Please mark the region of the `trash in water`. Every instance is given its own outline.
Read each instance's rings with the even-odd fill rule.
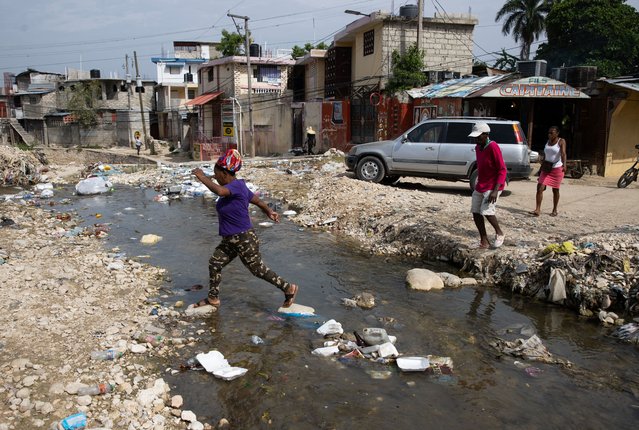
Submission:
[[[258,336],[256,335],[252,335],[251,338],[251,342],[255,345],[264,344],[264,340]]]
[[[366,344],[370,346],[375,345],[380,345],[384,343],[390,342],[389,338],[385,329],[381,328],[363,328],[361,336]]]
[[[288,217],[292,216],[297,215],[297,212],[293,210],[287,210],[282,213],[283,215]]]
[[[109,191],[112,187],[112,183],[100,177],[95,176],[91,176],[77,183],[75,187],[77,194],[82,195],[88,195],[105,193]]]
[[[273,225],[273,223],[271,222],[260,222],[258,225],[262,227],[272,227]]]
[[[196,359],[200,362],[207,372],[213,373],[213,375],[221,379],[230,380],[243,376],[248,370],[240,367],[232,367],[224,357],[223,354],[218,351],[211,351],[205,354],[203,353],[196,355]]]
[[[530,376],[536,378],[540,376],[543,372],[543,370],[536,367],[532,367],[532,366],[524,369],[525,372]]]
[[[379,346],[379,350],[376,352],[378,353],[380,357],[384,358],[391,357],[396,357],[400,354],[399,353],[395,347],[391,342],[387,342],[380,345]]]
[[[144,234],[140,241],[143,245],[144,244],[150,245],[155,244],[162,240],[162,238],[163,237],[152,234],[146,234],[145,236]]]
[[[242,376],[247,373],[248,369],[237,367],[225,367],[227,368],[218,369],[212,372],[214,376],[229,381],[237,378]]]
[[[367,370],[366,373],[370,375],[372,379],[377,379],[382,380],[389,379],[392,375],[391,371],[385,371]]]
[[[301,317],[311,316],[315,316],[315,311],[313,307],[306,306],[299,304],[294,303],[289,307],[281,307],[278,309],[278,313],[285,314],[288,316]]]
[[[334,334],[341,334],[344,332],[341,323],[336,322],[333,318],[325,323],[316,330],[318,334],[325,335],[323,336]]]
[[[336,344],[335,346],[322,347],[314,349],[312,352],[313,355],[321,356],[325,357],[337,354],[339,353],[339,348]]]
[[[405,372],[424,371],[429,368],[430,364],[428,358],[424,357],[398,357],[396,361],[397,364],[400,369]]]
[[[428,355],[427,357],[429,361],[429,367],[426,372],[436,375],[443,375],[441,374],[451,375],[453,372],[453,360],[449,357],[442,357],[438,356]]]

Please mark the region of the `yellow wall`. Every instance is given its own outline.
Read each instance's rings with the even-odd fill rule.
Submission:
[[[630,167],[636,158],[638,150],[633,147],[639,143],[639,92],[635,91],[628,91],[628,98],[620,103],[615,110],[611,119],[606,158],[606,164],[604,174],[605,177],[619,177],[626,170]]]
[[[375,84],[379,83],[379,78],[375,78],[363,81],[362,78],[374,75],[383,75],[385,72],[382,54],[383,54],[383,41],[382,37],[383,31],[383,26],[381,23],[373,27],[374,31],[374,46],[372,55],[363,56],[363,46],[364,32],[360,32],[356,35],[356,39],[352,51],[352,71],[353,85],[357,86]]]

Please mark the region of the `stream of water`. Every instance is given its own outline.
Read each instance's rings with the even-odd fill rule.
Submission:
[[[303,229],[288,220],[269,228],[257,227],[265,219],[260,212],[254,217],[265,262],[281,276],[302,286],[296,302],[316,308],[317,318],[280,319],[276,312],[283,299],[281,292],[253,275],[236,260],[224,269],[220,295],[223,305],[215,316],[193,321],[193,329],[205,329],[200,344],[179,350],[183,362],[199,353],[218,348],[232,364],[250,369],[244,377],[226,382],[202,371],[186,371],[164,377],[172,385],[172,394],[182,394],[186,408],[194,411],[201,420],[214,423],[226,416],[234,428],[323,429],[369,428],[396,429],[431,428],[463,429],[472,428],[634,428],[639,417],[639,348],[618,343],[607,336],[610,330],[584,320],[571,311],[486,288],[466,288],[424,293],[405,288],[406,271],[416,266],[449,271],[450,267],[366,255],[346,239],[329,233]],[[153,201],[154,190],[118,187],[112,195],[73,197],[71,206],[58,206],[56,210],[76,209],[89,225],[96,222],[112,223],[106,247],[118,247],[130,256],[148,255],[148,263],[167,268],[171,281],[166,287],[174,294],[167,301],[195,302],[205,296],[207,290],[187,291],[193,284],[207,284],[208,258],[219,241],[214,202],[198,198],[159,203]],[[382,364],[365,360],[342,360],[312,356],[311,351],[322,338],[314,331],[323,321],[334,318],[349,332],[368,327],[382,327],[398,338],[396,348],[405,356],[439,355],[453,358],[453,376],[435,377],[422,373],[401,373],[394,364]],[[488,344],[496,337],[511,340],[528,337],[521,333],[537,333],[551,353],[574,364],[569,368],[553,364],[531,363],[501,354]],[[349,298],[363,291],[373,292],[378,306],[369,311],[342,306],[340,298]],[[139,238],[148,232],[164,238],[154,246],[140,245]],[[261,337],[265,344],[255,345],[249,340],[253,334]],[[536,368],[535,372],[522,368],[528,364]]]

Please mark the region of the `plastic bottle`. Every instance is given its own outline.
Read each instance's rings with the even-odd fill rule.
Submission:
[[[149,333],[137,332],[139,333],[135,333],[134,338],[135,339],[139,342],[144,343],[149,343],[154,346],[156,346],[160,345],[163,341],[164,340],[163,336],[157,335],[147,334]]]
[[[123,356],[123,352],[118,351],[114,349],[107,349],[109,350],[99,351],[95,351],[91,352],[91,358],[94,360],[103,360],[101,361],[109,360],[113,360],[119,358]]]
[[[77,392],[78,396],[93,395],[98,395],[112,392],[114,387],[113,385],[104,383],[100,383],[102,384],[97,384],[92,386],[88,386],[79,388]]]

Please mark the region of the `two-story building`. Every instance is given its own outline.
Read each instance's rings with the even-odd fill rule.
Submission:
[[[199,78],[197,71],[199,65],[220,55],[217,49],[219,44],[214,42],[173,41],[173,56],[154,57],[150,60],[156,64],[157,83],[156,90],[157,98],[158,138],[176,143],[185,141],[185,134],[189,132],[185,127],[188,110],[186,103],[196,97],[198,92]]]
[[[196,140],[197,146],[195,150],[202,148],[214,155],[229,145],[240,145],[242,151],[259,155],[267,155],[286,152],[290,149],[291,132],[291,111],[292,91],[288,89],[289,75],[295,62],[289,56],[281,58],[266,56],[251,56],[251,102],[249,107],[249,76],[246,56],[230,56],[208,61],[199,67],[200,96],[186,103],[198,113]],[[251,135],[249,109],[251,108],[253,131]]]

